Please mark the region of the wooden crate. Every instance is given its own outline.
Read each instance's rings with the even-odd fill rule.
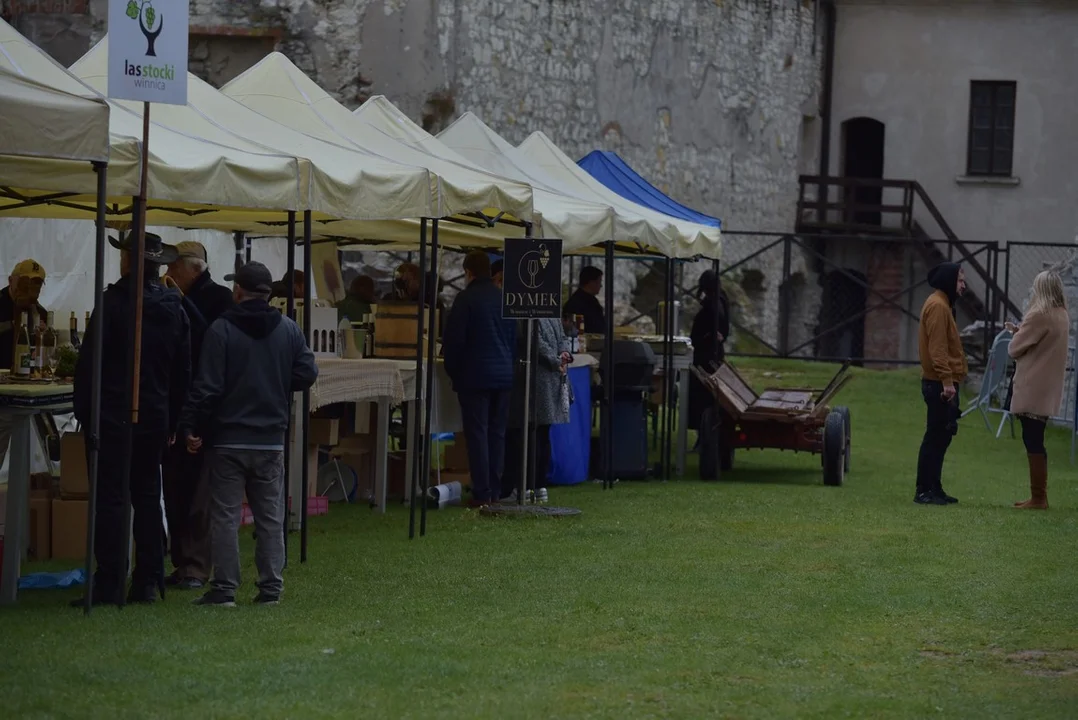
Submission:
[[[378,305],[375,318],[374,357],[387,358],[413,359],[417,356],[416,342],[418,315],[418,304],[407,302],[383,302]],[[423,351],[426,358],[427,344],[431,335],[430,330],[427,326],[429,307],[424,307],[424,342]],[[435,329],[439,326],[440,320],[439,311],[435,310]]]

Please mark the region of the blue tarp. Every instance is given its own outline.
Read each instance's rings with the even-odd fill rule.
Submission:
[[[720,220],[689,208],[672,199],[649,183],[613,152],[596,150],[590,153],[578,162],[579,166],[612,191],[633,202],[661,213],[680,219],[717,228],[721,226]]]
[[[568,369],[568,378],[574,394],[574,402],[570,407],[570,423],[561,425],[555,425],[550,428],[551,452],[551,460],[548,481],[554,485],[571,485],[585,482],[589,476],[590,454],[592,429],[591,407],[591,370],[588,366]]]

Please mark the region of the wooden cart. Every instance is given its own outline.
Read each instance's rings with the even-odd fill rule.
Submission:
[[[690,368],[698,380],[709,390],[728,417],[711,436],[718,439],[716,471],[732,468],[734,449],[774,449],[821,454],[824,484],[832,486],[840,486],[850,466],[850,412],[846,407],[829,408],[828,404],[853,376],[848,375],[849,364],[844,364],[823,390],[791,388],[767,389],[758,395],[732,365],[725,363],[715,373],[707,374],[698,367]],[[704,453],[709,450],[701,443],[701,469],[705,467]]]

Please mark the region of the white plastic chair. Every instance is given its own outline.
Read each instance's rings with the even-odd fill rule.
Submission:
[[[988,413],[1002,413],[1005,421],[1009,414],[1005,408],[1005,397],[999,395],[1005,386],[1006,372],[1010,360],[1008,351],[1013,335],[1009,330],[1004,330],[995,337],[990,350],[979,394],[961,415],[963,417],[979,410],[984,420],[987,429],[991,431]],[[998,403],[1000,407],[993,407],[992,402],[994,398]]]

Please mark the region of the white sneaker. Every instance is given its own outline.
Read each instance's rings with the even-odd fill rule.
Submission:
[[[518,504],[519,494],[517,489],[514,489],[509,496],[499,501],[500,504],[510,505],[514,505]],[[531,490],[528,490],[525,497],[527,503],[531,503],[533,498],[533,494]]]
[[[539,504],[546,504],[548,501],[548,492],[546,488],[539,488],[535,493],[535,502]]]

